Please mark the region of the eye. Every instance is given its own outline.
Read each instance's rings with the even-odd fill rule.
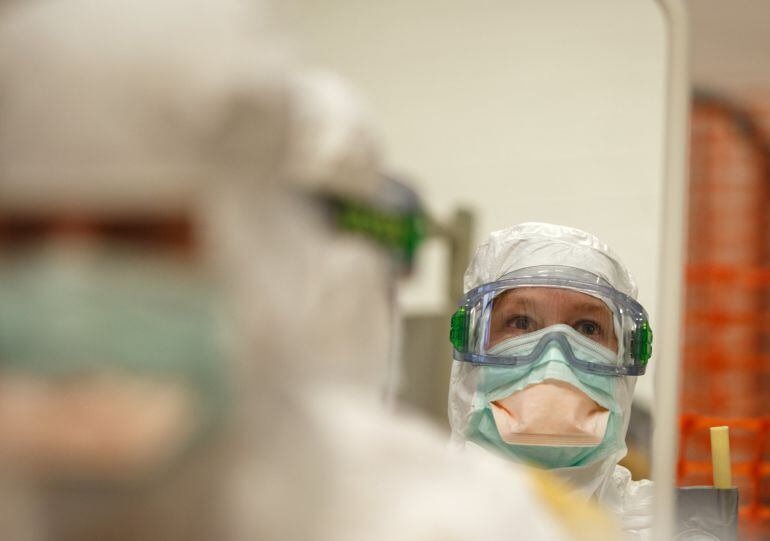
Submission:
[[[586,336],[593,337],[597,337],[602,335],[602,328],[599,324],[594,321],[588,320],[582,320],[573,325],[573,326],[577,331]]]
[[[535,323],[530,317],[526,316],[517,316],[510,318],[507,322],[507,326],[512,329],[523,332],[532,332],[535,327]]]

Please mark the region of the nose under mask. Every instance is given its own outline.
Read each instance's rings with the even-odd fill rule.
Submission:
[[[508,444],[539,446],[591,447],[599,445],[604,438],[608,423],[610,412],[573,385],[554,379],[547,379],[542,382],[529,386],[506,397],[489,403],[501,439]]]

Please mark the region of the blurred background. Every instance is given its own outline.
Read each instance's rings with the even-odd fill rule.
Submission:
[[[652,0],[559,0],[386,2],[283,0],[270,7],[279,29],[303,58],[337,72],[361,93],[381,134],[386,161],[418,191],[430,215],[428,242],[417,255],[414,273],[399,284],[397,296],[402,318],[397,404],[425,413],[446,429],[446,400],[451,357],[447,320],[462,292],[462,275],[474,249],[491,232],[525,220],[568,224],[595,234],[615,249],[633,273],[655,329],[659,264],[664,120],[665,36],[660,11]],[[194,235],[195,216],[184,193],[171,190],[157,210],[114,209],[99,202],[74,212],[50,208],[41,196],[0,199],[0,453],[28,456],[34,469],[44,472],[50,496],[48,509],[67,517],[62,529],[74,540],[89,519],[72,522],[70,509],[92,504],[56,495],[61,482],[86,487],[129,483],[136,491],[164,475],[222,425],[230,390],[222,368],[227,330],[207,334],[216,324],[215,294],[201,262],[201,240]],[[748,539],[770,539],[770,139],[770,4],[765,0],[689,0],[693,86],[684,351],[682,360],[681,435],[678,484],[708,484],[711,474],[707,426],[731,425],[735,478],[741,492],[741,527]],[[650,371],[638,381],[626,463],[636,478],[650,477],[655,365],[676,360],[653,358]],[[133,514],[101,514],[103,539],[116,538]],[[73,343],[85,330],[95,339],[86,344]],[[87,246],[103,245],[96,258]],[[89,358],[67,355],[88,350]]]

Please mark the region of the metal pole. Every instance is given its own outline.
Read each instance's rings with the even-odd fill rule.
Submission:
[[[660,282],[656,339],[657,351],[655,417],[656,428],[653,437],[653,478],[655,482],[655,521],[653,539],[672,540],[675,524],[675,468],[678,447],[679,375],[681,364],[682,309],[684,298],[685,218],[687,214],[688,161],[690,88],[688,57],[689,43],[687,18],[683,0],[656,0],[663,11],[667,38],[667,73],[665,103],[665,138],[662,205],[661,241],[659,271]]]
[[[458,302],[463,294],[463,283],[465,271],[472,256],[473,246],[473,214],[467,209],[460,208],[456,210],[455,214],[451,223],[451,234],[449,238],[449,265],[450,273],[448,282],[450,305],[454,311],[454,303]]]

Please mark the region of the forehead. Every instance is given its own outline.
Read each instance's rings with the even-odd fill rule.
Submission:
[[[605,302],[588,294],[568,289],[551,287],[523,287],[509,290],[499,295],[495,300],[495,306],[537,305],[535,306],[557,306],[561,308],[589,311],[612,312]]]

